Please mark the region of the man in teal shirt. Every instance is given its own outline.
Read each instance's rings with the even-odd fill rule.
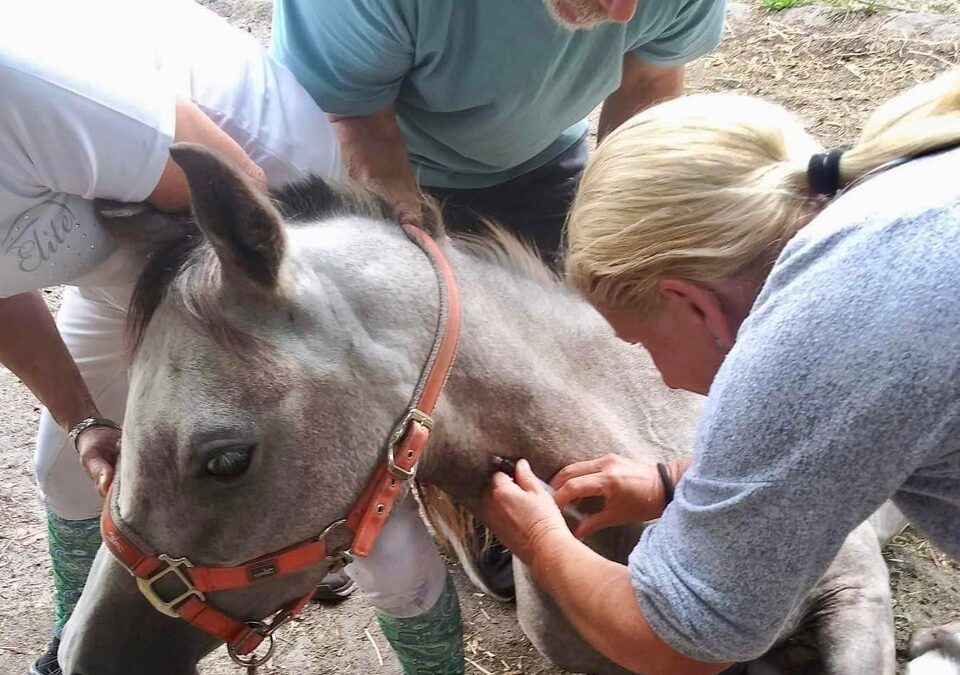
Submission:
[[[495,219],[534,244],[550,259],[559,248],[562,226],[586,158],[586,115],[603,101],[600,138],[645,106],[681,93],[684,64],[712,50],[721,39],[725,0],[481,0],[276,0],[274,18],[273,52],[295,75],[334,122],[351,175],[388,196],[404,210],[418,213],[419,187],[444,201],[447,224],[455,229],[474,229],[473,212]]]
[[[272,49],[331,118],[350,175],[386,196],[413,219],[419,216],[421,190],[441,200],[448,230],[477,231],[480,217],[494,219],[533,245],[550,261],[560,251],[563,225],[587,157],[586,117],[601,101],[600,139],[642,108],[681,93],[685,64],[713,49],[721,38],[726,0],[479,0],[275,0]],[[458,621],[442,608],[456,606],[456,598],[443,596],[435,607],[414,618],[377,615],[406,672],[462,672]],[[474,562],[476,575],[492,598],[509,599],[514,593],[509,551],[498,545]]]

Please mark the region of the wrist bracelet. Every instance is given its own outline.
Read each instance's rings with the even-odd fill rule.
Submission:
[[[69,431],[68,436],[72,443],[75,449],[79,452],[78,441],[79,436],[85,431],[92,428],[103,427],[115,429],[121,431],[120,425],[110,419],[98,417],[89,417],[74,425]]]
[[[665,507],[673,501],[675,490],[675,486],[673,480],[665,463],[657,463],[657,469],[664,489]]]

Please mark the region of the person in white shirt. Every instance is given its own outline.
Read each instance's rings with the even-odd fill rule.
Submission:
[[[340,151],[325,115],[284,67],[270,59],[253,39],[190,0],[97,0],[91,3],[41,0],[9,7],[0,26],[0,336],[0,361],[18,375],[44,404],[36,452],[36,477],[47,512],[57,611],[53,645],[30,669],[33,675],[59,674],[56,652],[58,636],[80,594],[99,541],[100,499],[111,477],[121,431],[110,420],[122,419],[127,387],[124,341],[126,302],[139,265],[125,257],[99,225],[93,210],[95,197],[127,202],[147,201],[164,210],[187,209],[190,197],[182,173],[169,159],[168,149],[175,140],[201,142],[228,156],[266,188],[315,175],[337,179],[342,175]],[[56,326],[38,289],[67,283]],[[354,584],[343,574],[327,580],[331,596],[347,595]]]

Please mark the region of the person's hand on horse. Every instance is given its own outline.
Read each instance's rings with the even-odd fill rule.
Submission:
[[[418,199],[411,201],[396,201],[395,206],[397,212],[399,223],[406,225],[411,225],[417,227],[421,227],[423,205]]]
[[[636,461],[616,454],[608,454],[599,458],[569,465],[557,473],[551,482],[552,487],[556,490],[555,501],[560,508],[583,499],[602,497],[604,501],[602,509],[584,518],[575,529],[575,536],[581,539],[599,530],[616,526],[653,520],[660,517],[665,506],[665,491],[656,464]]]
[[[103,427],[97,426],[85,430],[77,438],[77,448],[82,466],[93,481],[100,496],[105,498],[113,480],[116,466],[120,451],[121,431],[110,427]]]
[[[533,560],[539,552],[553,547],[543,545],[546,540],[558,536],[572,537],[560,510],[549,493],[540,485],[526,460],[521,459],[516,462],[515,480],[502,472],[496,472],[492,475],[489,486],[483,494],[482,502],[486,523],[509,550],[528,566],[533,566]]]

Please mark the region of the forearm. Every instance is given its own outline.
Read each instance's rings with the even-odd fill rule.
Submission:
[[[400,210],[416,209],[420,199],[420,193],[409,162],[407,148],[396,121],[392,108],[386,108],[370,115],[354,117],[329,116],[341,146],[345,163],[351,178],[376,191],[398,206]]]
[[[710,664],[694,661],[676,652],[653,631],[642,614],[626,567],[601,556],[577,540],[568,532],[553,531],[548,539],[536,547],[540,553],[531,561],[531,569],[537,582],[550,593],[577,630],[594,648],[624,668],[649,675],[714,675],[726,667],[722,664]]]
[[[658,67],[644,63],[635,57],[627,55],[624,61],[624,73],[621,86],[605,100],[601,112],[598,129],[598,142],[602,141],[606,136],[638,112],[662,101],[677,97],[682,93],[684,80],[684,66]]]
[[[193,102],[185,99],[178,99],[176,103],[176,115],[174,143],[183,142],[199,143],[216,151],[231,161],[261,188],[266,188],[266,180],[262,169],[254,163],[243,148],[231,137],[219,127]],[[177,164],[171,158],[166,164],[157,185],[146,200],[160,210],[174,212],[188,209],[190,203],[189,192],[185,176]]]
[[[0,362],[20,378],[49,411],[59,425],[66,430],[85,418],[99,415],[96,406],[73,359],[64,344],[54,321],[39,292],[31,292],[0,299]]]

